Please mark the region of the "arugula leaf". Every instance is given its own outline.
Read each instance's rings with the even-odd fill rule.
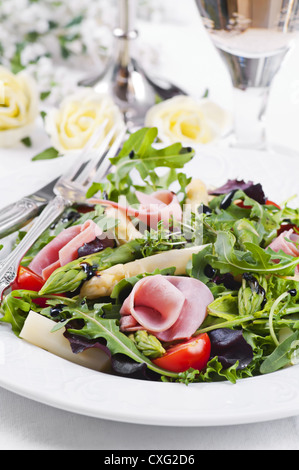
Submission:
[[[259,231],[260,224],[256,224],[252,221],[244,218],[236,221],[233,226],[233,230],[239,245],[243,250],[245,247],[245,242],[250,242],[258,245],[262,242],[262,237]]]
[[[208,314],[228,321],[234,320],[238,314],[238,298],[230,294],[225,296],[221,296],[213,301],[208,307]]]
[[[267,246],[276,235],[284,218],[283,211],[277,209],[276,207],[260,203],[246,195],[243,190],[237,190],[232,197],[230,203],[226,208],[222,208],[227,195],[216,196],[211,201],[209,205],[212,210],[212,214],[206,217],[206,222],[215,230],[229,230],[234,226],[234,232],[242,247],[242,236],[245,230],[249,236],[251,231],[251,237],[257,236],[255,242],[262,246]],[[242,200],[242,204],[237,204]],[[243,219],[243,223],[239,222]]]
[[[234,384],[236,383],[238,378],[244,375],[244,370],[237,370],[238,365],[238,361],[233,365],[226,369],[223,366],[219,361],[217,356],[216,356],[209,360],[205,370],[200,373],[199,378],[199,382],[215,382],[225,380],[227,380]]]
[[[135,342],[119,330],[118,320],[102,318],[103,310],[108,305],[104,304],[94,304],[93,309],[89,309],[87,304],[80,303],[75,307],[68,306],[63,309],[71,316],[63,322],[59,322],[53,330],[54,331],[64,326],[68,328],[68,333],[72,335],[82,336],[90,340],[96,340],[102,337],[106,342],[106,346],[109,350],[112,356],[116,354],[124,354],[138,363],[145,363],[149,369],[163,376],[177,377],[177,374],[165,370],[152,363],[150,359],[146,356],[137,348]],[[77,328],[73,327],[73,320],[83,320],[85,326]],[[71,321],[72,323],[68,326]]]
[[[295,266],[299,264],[299,258],[288,255],[280,251],[277,253],[270,249],[266,250],[250,242],[243,243],[247,251],[240,251],[235,248],[236,238],[231,232],[219,231],[214,246],[214,253],[206,256],[206,261],[212,265],[214,269],[219,269],[220,273],[225,273],[229,272],[235,275],[245,272],[264,274],[294,275]]]
[[[14,290],[5,296],[0,308],[0,312],[2,315],[0,322],[6,323],[10,324],[15,335],[18,337],[22,329],[25,321],[30,310],[35,310],[33,311],[39,312],[40,309],[36,303],[34,303],[34,299],[37,299],[41,297],[38,293],[34,291],[24,290]],[[57,304],[63,301],[65,303],[74,303],[73,299],[65,299],[61,297],[57,296],[50,296],[54,303]]]
[[[16,290],[12,296],[12,294],[5,296],[3,301],[1,305],[1,309],[2,317],[0,320],[2,322],[11,324],[12,331],[18,336],[23,326],[28,314],[32,307],[32,299],[29,293],[25,292],[24,294]],[[17,295],[20,294],[20,297]]]
[[[299,335],[299,331],[296,331],[285,339],[284,341],[279,344],[276,348],[262,363],[260,367],[260,373],[265,374],[274,372],[289,364],[290,364],[290,358],[292,350],[292,344],[298,340]]]
[[[124,144],[118,155],[110,160],[115,167],[114,171],[107,177],[109,184],[109,198],[119,196],[119,194],[129,194],[133,183],[130,175],[133,170],[138,173],[142,181],[154,190],[159,186],[169,184],[169,181],[175,181],[175,174],[173,170],[184,167],[184,165],[192,159],[194,155],[194,150],[190,148],[184,148],[181,143],[176,143],[161,149],[154,148],[153,145],[157,138],[158,132],[157,128],[142,128],[130,136]],[[155,169],[165,167],[169,169],[168,175],[163,179],[157,173]],[[182,181],[183,185],[186,182]]]
[[[213,254],[213,248],[212,244],[207,245],[201,250],[197,254],[193,254],[191,260],[188,264],[186,270],[188,275],[201,281],[204,283],[208,283],[210,279],[206,274],[206,268],[209,264],[207,258]]]

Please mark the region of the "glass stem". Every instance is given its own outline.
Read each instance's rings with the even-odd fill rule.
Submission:
[[[269,87],[249,87],[245,90],[235,87],[233,88],[234,108],[234,139],[231,146],[237,147],[257,149],[266,149],[267,144],[266,139],[265,118],[265,114],[267,106],[269,93]]]

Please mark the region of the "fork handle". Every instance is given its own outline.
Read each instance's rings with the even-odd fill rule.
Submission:
[[[3,238],[21,228],[25,225],[31,220],[38,215],[45,206],[46,203],[41,203],[36,201],[29,197],[24,197],[18,201],[11,204],[4,208],[0,210],[0,238]]]
[[[39,217],[35,219],[33,225],[22,240],[5,260],[0,265],[0,300],[2,297],[4,290],[8,288],[16,278],[19,266],[22,259],[38,238],[63,212],[66,207],[70,204],[67,200],[60,196],[56,196],[45,208]]]

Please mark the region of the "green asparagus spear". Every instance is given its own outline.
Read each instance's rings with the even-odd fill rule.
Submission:
[[[39,293],[40,295],[49,294],[69,292],[74,292],[80,287],[81,283],[88,279],[93,273],[103,270],[120,263],[126,263],[142,257],[142,248],[144,247],[144,243],[142,239],[138,240],[133,240],[125,244],[115,248],[107,248],[100,252],[77,259],[58,269],[53,272],[44,285]]]

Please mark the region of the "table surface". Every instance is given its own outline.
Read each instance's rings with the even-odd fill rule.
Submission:
[[[116,450],[208,450],[212,449],[237,450],[267,449],[286,450],[299,450],[299,418],[295,417],[253,424],[211,427],[163,427],[121,423],[88,417],[57,409],[23,397],[0,387],[0,449],[5,450],[21,449],[32,450],[83,450],[92,449],[109,451]],[[174,3],[182,10],[181,21],[178,25],[139,22],[140,41],[148,42],[160,51],[160,63],[155,73],[173,80],[194,95],[199,97],[207,87],[212,99],[229,109],[231,101],[231,85],[225,67],[208,41],[205,33],[202,29],[193,0]],[[298,147],[299,139],[298,133],[299,85],[298,47],[290,54],[287,65],[279,74],[275,80],[271,91],[267,120],[269,135],[294,148]],[[44,148],[47,140],[41,129],[33,137],[33,148],[27,150],[21,146],[8,150],[0,149],[1,178],[5,176],[13,181],[15,169],[28,171],[31,156]],[[19,184],[13,192],[1,192],[1,206],[22,195],[22,188]],[[32,172],[33,185],[37,185],[39,172],[47,174],[47,162],[36,162],[36,171]]]

